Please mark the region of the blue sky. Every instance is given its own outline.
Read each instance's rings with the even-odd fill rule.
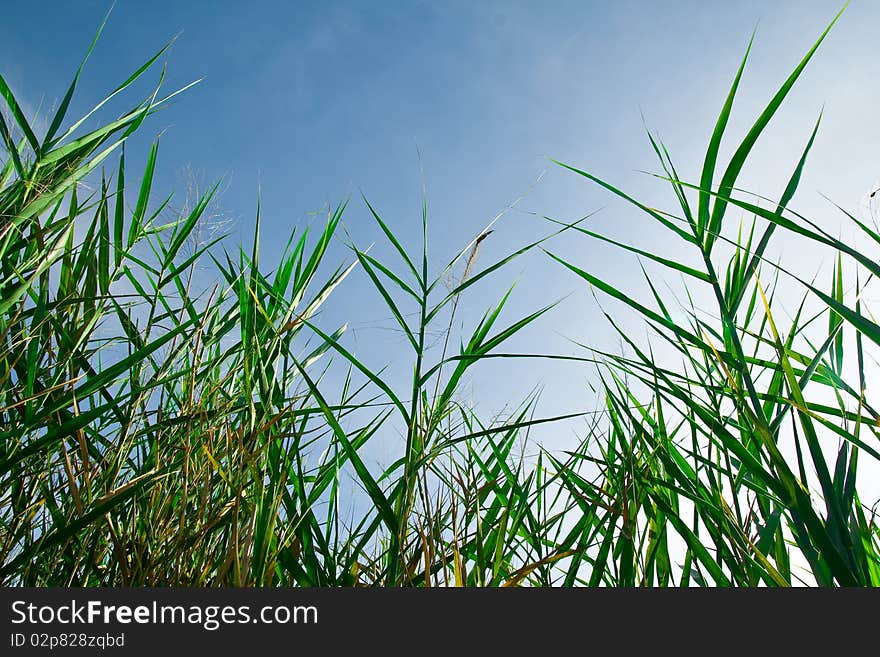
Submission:
[[[672,208],[673,200],[664,187],[637,170],[657,170],[641,118],[664,139],[685,178],[696,179],[711,129],[753,28],[757,37],[728,131],[739,138],[838,9],[840,0],[709,2],[420,2],[188,2],[119,0],[80,85],[73,113],[101,97],[172,36],[181,33],[168,57],[168,86],[206,78],[151,122],[140,141],[131,145],[132,158],[145,157],[147,142],[161,132],[159,189],[183,189],[182,170],[190,166],[205,184],[223,177],[222,213],[233,220],[231,243],[250,240],[258,186],[263,199],[265,257],[271,261],[294,223],[310,221],[310,213],[353,196],[345,224],[362,247],[381,238],[358,197],[361,189],[407,243],[417,248],[422,179],[428,191],[432,257],[443,262],[518,196],[527,193],[481,249],[487,263],[551,229],[541,215],[571,220],[601,208],[590,227],[645,247],[675,248],[657,228],[598,188],[548,162],[548,156],[588,169],[658,206]],[[880,175],[880,131],[877,124],[880,2],[856,0],[823,45],[752,157],[742,185],[767,196],[778,196],[823,105],[825,115],[797,205],[828,227],[840,221],[819,193],[854,211]],[[53,105],[62,95],[108,2],[17,3],[5,9],[0,28],[0,63],[5,77],[31,108]],[[462,319],[467,326],[518,277],[508,319],[561,298],[560,308],[510,348],[577,353],[567,338],[611,348],[617,341],[585,288],[538,253],[513,263],[507,272],[463,303]],[[323,317],[329,324],[350,321],[350,341],[375,365],[399,361],[404,338],[384,329],[391,325],[363,275],[355,274]],[[471,381],[475,396],[494,409],[544,383],[547,413],[580,405],[588,372],[548,364],[516,378],[489,367]],[[637,262],[604,245],[568,238],[552,243],[552,249],[637,294],[644,290]],[[729,156],[736,141],[727,140],[722,154]],[[377,244],[376,254],[390,257],[390,251]],[[817,264],[802,258],[808,272]]]

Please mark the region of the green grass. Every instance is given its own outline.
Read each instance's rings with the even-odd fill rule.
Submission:
[[[0,295],[0,581],[7,585],[494,586],[506,585],[717,586],[880,585],[880,532],[874,512],[860,496],[859,476],[877,465],[879,416],[868,396],[867,373],[880,345],[880,329],[862,294],[880,271],[876,254],[849,247],[790,208],[816,132],[805,136],[804,151],[792,155],[790,183],[778,199],[757,199],[736,187],[754,146],[827,33],[827,29],[755,121],[726,165],[718,157],[745,63],[738,69],[706,151],[699,182],[682,180],[663,143],[648,135],[676,210],[652,209],[586,170],[559,164],[636,207],[681,242],[681,260],[609,239],[577,222],[549,221],[546,237],[485,265],[477,255],[490,224],[446,263],[428,262],[428,206],[423,205],[423,241],[416,250],[403,245],[379,210],[363,200],[393,258],[384,262],[343,237],[339,226],[348,203],[339,204],[318,229],[297,228],[272,268],[260,262],[260,208],[251,245],[230,251],[227,240],[201,238],[215,188],[178,211],[152,193],[158,141],[135,172],[124,143],[176,94],[162,91],[161,50],[80,120],[65,116],[80,72],[39,138],[1,76],[6,109],[0,117]],[[609,354],[586,348],[581,357],[507,352],[506,341],[538,320],[552,325],[552,305],[510,320],[505,309],[510,293],[487,302],[482,319],[461,334],[456,329],[460,301],[488,277],[503,278],[511,260],[540,251],[616,308],[636,312],[652,330],[650,342],[619,329],[625,350]],[[601,394],[600,412],[541,417],[536,396],[503,417],[486,418],[461,400],[467,373],[496,357],[529,374],[536,359],[564,359],[595,374]],[[346,346],[345,326],[324,327],[317,313],[353,271],[368,278],[405,341],[406,383],[366,364]],[[559,234],[628,251],[686,281],[686,298],[670,297],[648,275],[642,290],[627,291],[554,254],[552,238]],[[784,263],[765,259],[770,243],[780,236],[814,243],[836,264],[830,282],[803,281]],[[530,428],[580,418],[581,438],[569,451],[522,456]],[[155,90],[118,117],[85,130],[148,76],[156,76]],[[399,445],[394,463],[380,473],[364,458],[368,444]],[[794,286],[804,298],[789,317],[775,295]],[[350,261],[335,268],[326,254],[335,242],[348,246]],[[844,212],[874,248],[880,239],[876,230]],[[210,268],[213,287],[200,286],[197,269]],[[716,304],[707,310],[690,301],[705,296]],[[608,326],[617,331],[621,320],[607,310]]]

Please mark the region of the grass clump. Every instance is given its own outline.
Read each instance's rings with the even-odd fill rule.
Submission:
[[[79,73],[40,139],[1,77],[7,110],[0,120],[4,154],[0,185],[0,581],[14,585],[574,586],[880,585],[880,534],[874,513],[860,498],[859,475],[876,458],[878,416],[868,397],[868,368],[880,331],[862,297],[878,270],[876,259],[836,239],[790,207],[817,131],[810,134],[783,193],[769,205],[736,187],[756,142],[826,35],[826,30],[763,111],[723,168],[718,156],[745,63],[740,66],[711,138],[698,183],[681,180],[663,143],[648,135],[679,207],[673,213],[651,208],[587,171],[562,165],[637,207],[697,256],[701,267],[606,238],[576,222],[558,222],[544,238],[481,267],[476,256],[489,224],[438,270],[428,261],[428,205],[422,205],[422,245],[406,249],[380,212],[363,199],[395,260],[383,261],[350,243],[351,263],[334,269],[325,260],[347,206],[340,203],[317,231],[295,230],[274,268],[260,263],[260,206],[252,245],[230,254],[219,237],[200,241],[198,231],[216,190],[199,197],[178,213],[152,193],[159,143],[151,147],[138,184],[133,186],[124,143],[177,92],[162,97],[162,76],[146,99],[91,131],[83,130],[106,104],[155,69],[161,50],[86,115],[62,131]],[[501,319],[510,290],[461,336],[454,330],[460,299],[517,257],[541,249],[594,289],[642,315],[674,365],[621,329],[625,353],[586,352],[583,358],[500,351],[509,339],[550,313],[551,305],[509,322]],[[483,418],[460,394],[467,371],[490,358],[553,358],[598,365],[601,411],[540,418],[534,397],[504,417]],[[369,280],[405,340],[410,376],[405,384],[367,364],[345,344],[345,326],[324,328],[317,313],[355,268]],[[647,303],[553,253],[551,238],[563,232],[608,242],[685,278],[689,292],[705,291],[716,305],[710,314],[665,297],[647,277]],[[831,281],[824,288],[765,258],[772,239],[783,233],[821,245],[836,262]],[[572,450],[524,459],[521,448],[531,426],[586,416],[582,438]],[[380,472],[364,459],[367,443],[402,436],[396,461]],[[777,297],[789,284],[804,293],[796,313],[783,323]],[[201,286],[196,270],[207,265],[215,274],[213,286]],[[877,231],[850,216],[872,245],[880,243]],[[343,365],[342,385],[331,385],[330,364]],[[731,227],[731,207],[747,213],[751,220]]]

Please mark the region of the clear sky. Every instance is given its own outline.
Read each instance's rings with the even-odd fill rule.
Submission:
[[[432,228],[431,251],[438,264],[448,258],[496,214],[526,191],[527,195],[484,244],[483,264],[550,230],[541,214],[571,220],[603,207],[591,222],[592,229],[663,251],[666,238],[643,218],[599,189],[549,163],[548,156],[588,169],[650,202],[671,210],[675,201],[664,186],[637,171],[657,169],[641,120],[663,137],[684,177],[695,181],[712,127],[753,28],[758,32],[722,153],[727,156],[761,109],[843,3],[839,0],[714,1],[396,2],[228,2],[119,0],[82,80],[72,114],[100,98],[173,35],[181,33],[168,58],[169,87],[203,77],[204,81],[151,121],[141,141],[131,145],[132,159],[145,156],[145,143],[161,131],[159,189],[182,189],[182,171],[190,166],[206,184],[223,176],[222,212],[235,220],[231,242],[250,239],[258,186],[262,189],[265,255],[270,261],[295,222],[309,221],[309,213],[353,195],[345,226],[362,247],[381,239],[358,197],[361,189],[406,242],[417,249],[422,166]],[[854,211],[880,175],[880,76],[880,1],[856,0],[826,41],[756,149],[742,185],[759,193],[778,196],[823,105],[825,118],[796,205],[828,227],[840,221],[819,193]],[[58,102],[109,2],[7,3],[0,18],[0,63],[4,76],[32,109]],[[615,338],[583,286],[539,253],[519,261],[464,303],[462,319],[468,325],[518,276],[509,319],[552,300],[565,298],[560,307],[510,348],[577,354],[566,338],[610,348]],[[543,382],[547,413],[590,404],[582,386],[589,372],[559,364],[527,369],[529,377],[487,367],[472,382],[475,397],[494,409]],[[372,364],[399,363],[404,337],[385,330],[391,323],[363,274],[355,274],[322,319],[351,322],[349,339]],[[636,260],[587,238],[553,242],[552,249],[639,295],[644,288]]]

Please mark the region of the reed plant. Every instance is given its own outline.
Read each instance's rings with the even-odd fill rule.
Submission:
[[[877,466],[879,418],[867,385],[880,334],[865,295],[878,272],[878,230],[843,211],[865,238],[866,248],[850,246],[791,208],[819,123],[792,162],[790,180],[777,199],[759,198],[737,187],[752,150],[832,26],[828,27],[766,106],[724,166],[718,160],[746,60],[739,66],[706,150],[699,181],[681,179],[663,142],[648,134],[676,209],[652,208],[581,167],[558,164],[637,208],[681,243],[681,258],[613,240],[579,222],[548,219],[546,236],[489,263],[478,253],[494,222],[438,266],[428,258],[429,212],[423,201],[420,245],[411,249],[367,198],[363,203],[392,256],[384,261],[344,236],[342,219],[351,201],[341,202],[318,227],[297,226],[276,263],[261,260],[259,202],[250,246],[231,249],[228,237],[202,237],[216,187],[178,207],[152,190],[160,143],[154,142],[135,176],[125,143],[180,91],[163,92],[162,48],[80,119],[66,116],[83,66],[39,135],[2,77],[0,225],[0,581],[7,585],[290,586],[760,586],[880,584],[880,528],[858,481]],[[651,340],[638,341],[606,310],[625,347],[616,354],[589,348],[580,356],[505,351],[512,336],[553,321],[554,305],[507,319],[511,288],[474,323],[460,330],[459,303],[517,258],[539,252],[621,308],[635,311],[651,329]],[[468,373],[491,358],[527,374],[537,359],[560,359],[595,373],[601,408],[544,418],[536,395],[501,416],[484,417],[462,391]],[[367,364],[346,339],[346,326],[325,327],[319,312],[352,273],[366,277],[403,339],[407,381]],[[553,238],[562,233],[627,251],[686,280],[685,298],[672,298],[648,276],[642,291],[627,292],[555,253]],[[834,269],[824,285],[767,256],[772,240],[806,240],[827,253]],[[582,434],[571,450],[522,455],[531,427],[578,419]],[[102,118],[152,73],[154,90],[114,118]],[[379,469],[364,456],[368,444],[379,441],[397,451],[392,464]],[[778,289],[803,294],[795,314],[781,312]],[[336,243],[351,255],[342,266],[328,261]]]

